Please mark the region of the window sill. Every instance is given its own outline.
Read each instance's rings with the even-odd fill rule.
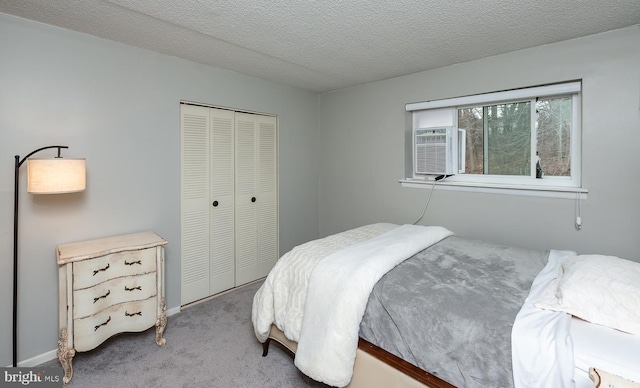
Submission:
[[[509,195],[531,196],[570,199],[579,199],[583,200],[587,199],[588,189],[584,188],[560,187],[549,187],[526,185],[480,183],[443,181],[436,181],[434,189],[485,193]],[[411,188],[431,189],[435,181],[432,180],[413,179],[409,178],[400,180],[402,187]]]

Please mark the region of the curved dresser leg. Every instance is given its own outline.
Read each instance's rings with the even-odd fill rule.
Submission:
[[[155,340],[158,346],[163,346],[166,344],[166,340],[163,336],[164,331],[166,327],[167,322],[166,311],[166,304],[163,298],[161,302],[160,313],[156,321],[156,338]]]
[[[261,345],[263,345],[263,352],[262,356],[265,357],[267,356],[269,348],[271,338],[267,338],[265,342]]]
[[[62,366],[64,371],[63,384],[66,385],[69,383],[73,375],[72,359],[75,355],[75,349],[67,347],[68,341],[68,336],[67,329],[62,329],[60,333],[58,344],[57,356]]]

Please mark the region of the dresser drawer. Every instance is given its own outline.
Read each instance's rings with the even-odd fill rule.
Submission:
[[[103,256],[88,260],[79,261],[73,263],[73,289],[76,290],[89,287],[117,277],[129,276],[147,273],[156,271],[156,248],[149,248],[140,250],[124,251]]]
[[[73,291],[74,295],[73,316],[74,319],[89,316],[113,305],[121,303],[139,300],[145,300],[157,294],[157,281],[155,272],[140,275],[121,277],[109,280],[91,287]]]
[[[86,351],[94,348],[113,335],[122,332],[138,332],[143,331],[155,325],[157,316],[157,297],[155,296],[146,300],[125,303],[112,306],[92,316],[78,319],[74,319],[74,346],[76,351]]]

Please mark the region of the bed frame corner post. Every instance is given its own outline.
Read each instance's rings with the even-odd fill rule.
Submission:
[[[271,338],[267,338],[265,342],[261,345],[263,345],[263,352],[262,356],[265,357],[267,356],[269,348],[269,346]]]

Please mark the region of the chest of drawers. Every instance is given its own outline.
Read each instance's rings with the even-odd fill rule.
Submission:
[[[156,343],[162,347],[166,342],[163,335],[166,324],[166,306],[164,296],[164,245],[168,242],[153,232],[139,233],[81,242],[59,245],[57,249],[57,260],[59,268],[59,336],[57,356],[64,370],[63,384],[68,384],[73,375],[72,360],[77,350],[82,352],[93,349],[110,337],[120,332],[140,332],[156,326]]]

